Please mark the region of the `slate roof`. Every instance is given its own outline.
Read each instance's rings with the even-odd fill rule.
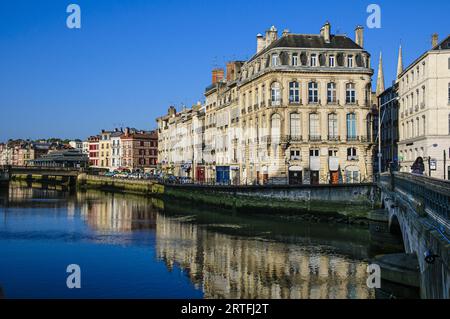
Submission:
[[[325,42],[324,38],[319,35],[288,34],[288,35],[282,37],[254,56],[250,61],[255,59],[260,56],[274,48],[306,48],[329,49],[357,49],[362,50],[362,48],[358,45],[351,39],[346,36],[340,35],[331,35],[329,43]]]
[[[448,36],[434,48],[432,49],[435,51],[442,50],[446,50],[450,49],[450,35]]]

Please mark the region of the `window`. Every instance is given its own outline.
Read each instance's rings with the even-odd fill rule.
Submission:
[[[320,151],[319,149],[310,149],[310,157],[319,157]]]
[[[280,140],[281,128],[281,118],[279,114],[274,114],[271,119],[271,133],[272,143],[277,144],[279,144]]]
[[[318,103],[318,84],[315,82],[310,82],[308,85],[308,99],[309,103]]]
[[[338,150],[334,149],[330,149],[328,153],[329,153],[329,157],[337,157],[338,155]]]
[[[346,103],[349,104],[355,104],[356,102],[356,97],[355,84],[351,83],[348,83],[346,86]]]
[[[338,125],[337,115],[333,113],[328,115],[328,130],[329,138],[330,140],[334,140],[337,139],[338,135]]]
[[[331,104],[336,102],[336,84],[332,82],[327,84],[327,103]]]
[[[265,104],[266,94],[266,88],[264,84],[262,87],[262,102],[263,100]]]
[[[300,150],[291,150],[290,153],[290,159],[293,160],[301,160],[301,154]]]
[[[255,90],[255,104],[258,105],[259,105],[259,91],[257,87]]]
[[[277,54],[273,54],[272,57],[272,66],[278,66],[278,56]]]
[[[347,156],[349,161],[356,160],[357,160],[357,149],[353,147],[347,149]]]
[[[315,113],[311,113],[313,114],[310,114],[309,125],[310,140],[320,140],[319,115]]]
[[[296,113],[291,113],[290,116],[290,132],[291,138],[298,139],[301,135],[300,118],[300,114]]]
[[[280,84],[276,82],[272,84],[271,91],[271,97],[272,105],[277,106],[281,104],[281,91]]]
[[[316,54],[312,54],[311,57],[310,62],[310,66],[312,67],[316,67],[317,65],[317,56]]]
[[[350,68],[354,67],[353,66],[353,57],[354,56],[350,55],[347,57],[347,66]]]
[[[294,53],[292,56],[292,66],[298,66],[298,54]]]
[[[450,105],[450,82],[448,85],[448,102]],[[424,89],[425,91],[425,88]]]
[[[330,55],[329,58],[329,67],[335,67],[335,57],[334,55]]]
[[[300,103],[300,99],[299,84],[298,82],[290,82],[289,85],[289,99],[290,103]]]
[[[349,113],[351,114],[347,114],[347,140],[356,140],[357,135],[356,134],[356,115],[353,113]]]

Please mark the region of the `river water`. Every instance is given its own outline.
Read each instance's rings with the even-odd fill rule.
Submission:
[[[194,203],[184,203],[129,195],[106,193],[96,191],[78,192],[12,183],[9,190],[0,192],[0,288],[6,298],[252,298],[316,299],[337,298],[375,299],[375,291],[366,286],[370,236],[367,227],[306,223],[291,217],[271,216],[269,211],[254,215],[237,214],[230,211],[200,207]],[[67,265],[79,264],[81,272],[81,289],[67,288]]]

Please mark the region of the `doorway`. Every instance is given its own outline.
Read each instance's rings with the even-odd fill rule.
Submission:
[[[320,181],[319,176],[319,171],[311,171],[310,173],[310,177],[311,185],[319,185]]]

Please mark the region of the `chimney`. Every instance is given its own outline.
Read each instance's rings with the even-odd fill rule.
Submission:
[[[174,106],[170,106],[168,110],[168,114],[169,116],[173,116],[176,115],[176,111],[177,112],[175,107]]]
[[[222,81],[224,78],[224,70],[221,68],[217,68],[212,71],[212,84],[215,84]]]
[[[284,29],[282,33],[282,37],[284,37],[288,35],[289,35],[290,31],[288,29]]]
[[[278,40],[278,31],[275,26],[273,26],[268,30],[266,32],[266,38],[265,36],[266,43],[265,47],[267,47],[272,43],[277,40]]]
[[[330,43],[331,31],[331,26],[329,22],[327,21],[320,31],[320,35],[325,39],[323,40],[327,43]]]
[[[362,26],[358,25],[355,30],[355,40],[356,44],[360,46],[362,49],[364,46],[364,28]]]
[[[262,34],[258,34],[257,37],[257,53],[261,52],[265,47],[265,39]]]
[[[437,33],[434,33],[432,36],[432,48],[435,48],[438,44],[438,40],[439,38]]]

